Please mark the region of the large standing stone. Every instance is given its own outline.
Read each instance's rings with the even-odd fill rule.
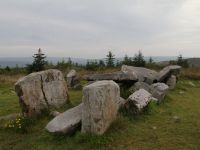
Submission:
[[[61,107],[69,103],[68,91],[67,86],[63,77],[62,73],[58,70],[53,69],[51,70],[43,71],[35,73],[33,73],[27,76],[20,78],[15,84],[15,90],[19,99],[19,103],[22,109],[22,112],[25,117],[29,117],[36,116],[42,112],[42,110],[43,110],[52,106]]]
[[[106,81],[105,80],[101,81],[97,81],[84,87],[83,90],[83,97],[82,118],[82,133],[90,134],[91,133],[97,135],[102,135],[108,128],[112,122],[116,119],[119,105],[120,94],[119,85],[114,82],[110,80]]]
[[[81,89],[82,87],[80,83],[79,76],[78,76],[76,71],[75,70],[71,70],[67,75],[66,79],[67,77],[67,85],[69,89]]]
[[[156,83],[154,84],[153,85],[152,83],[150,92],[154,98],[158,99],[157,102],[157,103],[161,103],[164,99],[168,92],[169,87],[164,83]]]
[[[176,87],[177,83],[177,77],[173,75],[171,75],[171,77],[167,80],[166,84],[168,85],[170,90],[174,89]]]
[[[122,65],[121,70],[122,71],[132,72],[137,75],[138,79],[138,82],[144,82],[150,85],[156,82],[156,80],[157,72],[146,68],[140,67],[136,67],[124,65]]]
[[[131,114],[140,114],[142,113],[144,109],[148,104],[151,100],[151,96],[152,97],[150,93],[143,89],[141,89],[137,91],[130,95],[126,101],[125,106],[125,107],[129,112]]]
[[[120,83],[127,82],[125,83],[129,82],[127,83],[133,82],[133,83],[137,81],[138,80],[137,75],[133,73],[133,71],[130,72],[126,71],[118,71],[120,72],[116,72],[107,74],[100,74],[88,75],[84,75],[83,78],[85,80],[91,81],[106,80],[114,80],[116,82],[122,82]]]
[[[82,102],[81,104],[75,107],[70,109],[59,115],[52,120],[47,124],[46,129],[49,132],[59,134],[70,134],[74,132],[78,129],[81,128],[81,120],[82,114],[81,116],[82,108],[82,104],[83,106]]]
[[[172,66],[168,66],[163,69],[157,74],[156,78],[158,82],[166,82],[168,78],[172,77],[170,76],[172,75],[177,76],[179,73],[181,69],[181,66],[175,65],[170,65]]]

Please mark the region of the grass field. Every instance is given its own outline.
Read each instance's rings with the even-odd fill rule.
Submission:
[[[40,149],[44,150],[83,149],[131,149],[135,150],[140,149],[142,150],[147,149],[161,149],[165,150],[172,149],[196,149],[196,150],[200,149],[200,84],[199,80],[180,79],[178,83],[177,88],[169,92],[163,103],[159,105],[155,105],[152,101],[150,104],[142,115],[135,116],[131,116],[125,111],[121,109],[117,120],[112,125],[108,131],[102,136],[91,136],[83,135],[79,130],[75,135],[71,136],[52,135],[45,130],[45,127],[52,118],[45,113],[37,118],[28,119],[24,119],[20,116],[12,120],[1,120],[4,117],[21,111],[16,94],[11,91],[14,90],[14,81],[10,80],[4,83],[0,83],[0,149],[3,150],[8,150],[15,149],[13,150],[24,149],[35,150]],[[69,93],[71,104],[61,109],[57,109],[58,111],[63,112],[72,107],[81,103],[82,99],[82,90],[69,90]],[[17,127],[8,127],[8,125],[16,121],[16,119],[21,119],[21,128]],[[193,82],[195,87],[190,86],[188,82]],[[173,119],[174,116],[179,116],[178,120]],[[85,81],[81,81],[82,85],[88,83]]]

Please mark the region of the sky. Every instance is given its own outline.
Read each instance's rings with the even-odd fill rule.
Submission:
[[[42,52],[48,57],[67,57],[93,59],[105,58],[110,50],[116,58],[126,56],[133,57],[140,49],[144,56],[177,56],[180,54],[184,57],[200,57],[200,0],[57,0],[0,0],[0,57],[31,57],[41,48]]]

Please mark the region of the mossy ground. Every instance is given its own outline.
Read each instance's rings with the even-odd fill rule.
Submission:
[[[93,136],[83,135],[79,130],[75,135],[67,136],[55,135],[48,133],[45,129],[45,127],[52,118],[46,114],[40,116],[36,118],[32,118],[32,121],[25,121],[21,126],[25,125],[26,132],[17,132],[12,128],[6,127],[4,126],[10,124],[11,119],[6,121],[2,120],[0,122],[0,149],[4,150],[11,149],[27,149],[34,150],[41,149],[46,150],[73,149],[142,149],[196,149],[200,149],[200,82],[197,80],[193,81],[193,80],[180,79],[178,83],[177,88],[169,92],[163,103],[159,105],[157,105],[151,102],[142,115],[132,116],[122,109],[117,120],[112,125],[108,131],[102,136]],[[16,113],[21,111],[16,94],[10,91],[14,88],[14,82],[0,84],[0,119],[8,115]],[[82,90],[69,90],[69,93],[71,104],[63,108],[56,110],[63,112],[72,107],[76,106],[82,102]],[[191,80],[194,83],[195,87],[193,87],[188,84]],[[173,119],[172,116],[179,116],[178,120]],[[81,81],[82,85],[88,83],[85,81]]]

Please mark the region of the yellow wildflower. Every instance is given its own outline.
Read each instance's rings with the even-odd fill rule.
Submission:
[[[18,120],[20,120],[19,118]]]
[[[18,125],[21,126],[21,124]]]
[[[18,127],[21,128],[21,126]]]
[[[19,123],[19,121],[15,122],[18,123]]]
[[[9,127],[12,127],[12,125],[9,125]]]
[[[4,126],[7,127],[7,125]]]

